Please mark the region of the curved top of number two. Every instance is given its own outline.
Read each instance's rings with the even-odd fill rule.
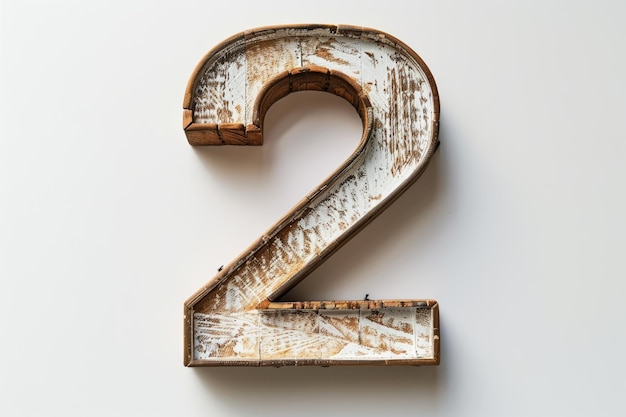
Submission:
[[[294,91],[311,90],[327,91],[344,98],[354,106],[363,121],[363,135],[358,147],[341,166],[236,259],[187,301],[186,306],[197,312],[216,310],[236,311],[263,307],[296,284],[385,208],[422,174],[438,144],[439,102],[434,78],[420,57],[404,43],[386,33],[361,27],[325,25],[296,25],[259,28],[238,34],[221,43],[207,54],[197,66],[188,84],[184,99],[183,125],[190,145],[261,145],[264,114],[274,102]]]

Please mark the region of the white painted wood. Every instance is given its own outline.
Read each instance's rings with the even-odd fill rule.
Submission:
[[[339,364],[354,362],[438,363],[438,310],[435,302],[379,305],[352,303],[350,309],[328,308],[319,303],[312,307],[279,309],[266,306],[302,278],[382,210],[423,172],[437,146],[438,104],[434,81],[417,55],[392,37],[372,30],[349,28],[303,26],[290,28],[268,28],[235,37],[201,64],[197,79],[191,81],[192,92],[188,110],[192,111],[195,133],[205,124],[235,124],[248,127],[254,125],[254,101],[267,83],[278,75],[302,67],[316,66],[339,72],[362,89],[361,105],[368,108],[363,114],[365,129],[362,145],[351,158],[248,249],[187,302],[188,349],[185,360],[188,365],[233,364]]]

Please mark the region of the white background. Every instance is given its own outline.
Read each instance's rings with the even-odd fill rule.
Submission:
[[[0,291],[0,414],[4,416],[291,416],[298,415],[557,416],[624,415],[625,332],[626,140],[626,6],[620,1],[310,1],[13,1],[1,4]],[[275,104],[268,116],[263,148],[191,148],[181,128],[183,92],[194,67],[208,50],[230,35],[256,26],[308,22],[364,25],[393,34],[416,50],[434,72],[441,98],[441,147],[424,176],[383,214],[287,296],[294,299],[424,298],[437,299],[441,305],[442,359],[440,367],[354,368],[185,369],[182,365],[182,307],[184,300],[211,278],[219,266],[233,259],[347,157],[360,138],[360,119],[346,101],[319,93],[300,93]]]

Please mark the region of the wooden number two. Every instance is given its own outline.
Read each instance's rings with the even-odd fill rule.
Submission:
[[[401,364],[422,365],[439,363],[439,343],[438,304],[432,300],[378,300],[286,302],[277,300],[381,212],[422,174],[438,144],[439,103],[434,79],[421,58],[398,39],[376,30],[347,26],[317,25],[298,25],[259,28],[233,36],[209,52],[197,66],[188,84],[184,100],[184,129],[190,145],[261,145],[264,117],[271,105],[292,92],[307,90],[326,91],[344,98],[354,106],[363,122],[363,135],[358,147],[343,164],[246,250],[184,304],[185,366],[242,365],[263,366],[308,365]]]

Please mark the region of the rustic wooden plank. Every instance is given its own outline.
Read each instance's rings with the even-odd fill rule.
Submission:
[[[198,66],[188,85],[184,106],[184,126],[189,142],[196,145],[239,144],[262,144],[263,116],[274,102],[294,91],[309,90],[327,91],[344,98],[353,105],[363,120],[364,131],[361,142],[352,155],[332,174],[212,280],[185,303],[185,364],[190,366],[231,365],[266,365],[407,364],[435,364],[439,362],[439,337],[438,304],[431,300],[378,300],[283,303],[274,301],[305,276],[383,210],[422,174],[437,146],[439,107],[435,83],[423,61],[412,50],[395,38],[374,30],[348,26],[303,25],[260,28],[234,36],[208,54]]]
[[[205,361],[207,365],[241,362],[250,365],[268,364],[275,365],[314,365],[333,364],[338,361],[378,362],[433,363],[432,350],[433,340],[438,337],[434,324],[436,302],[429,300],[418,301],[409,300],[387,306],[381,301],[362,303],[355,301],[339,301],[300,303],[272,303],[271,308],[239,312],[200,314],[194,314],[195,326],[194,348],[196,360]]]

